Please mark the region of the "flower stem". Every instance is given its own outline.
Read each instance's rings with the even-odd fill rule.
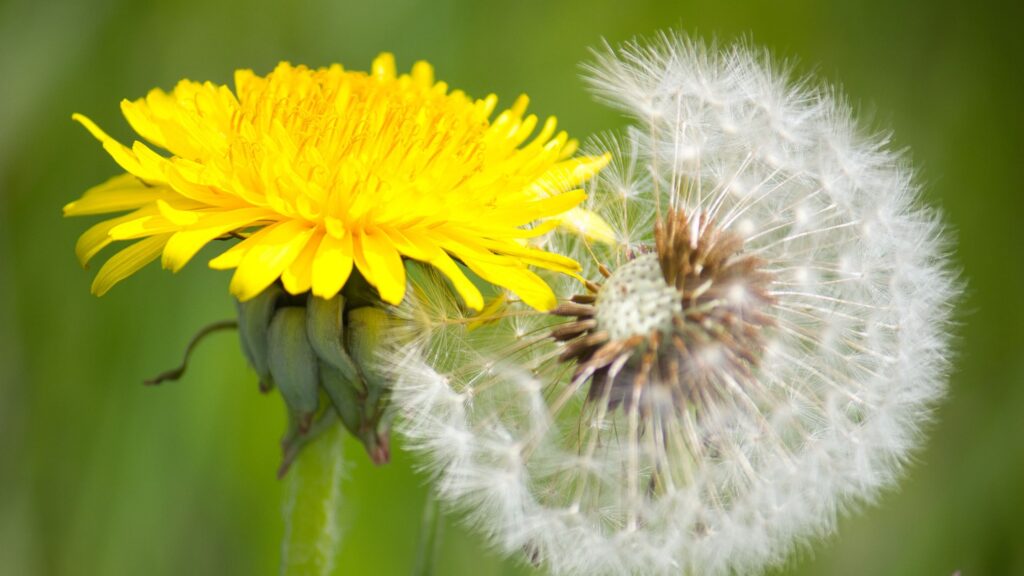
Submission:
[[[419,542],[416,561],[412,574],[416,576],[431,576],[435,573],[437,552],[441,543],[441,516],[438,512],[437,502],[432,494],[428,494],[423,509]]]
[[[284,532],[282,542],[280,572],[281,576],[300,575],[324,576],[334,573],[342,535],[340,525],[341,483],[345,470],[343,451],[344,430],[341,426],[333,425],[318,438],[304,447],[288,474],[283,504]]]

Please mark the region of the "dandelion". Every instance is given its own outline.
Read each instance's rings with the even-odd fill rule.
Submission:
[[[546,219],[587,228],[596,237],[607,236],[607,230],[582,210],[572,211],[584,198],[583,190],[572,190],[607,162],[603,157],[569,159],[577,147],[550,117],[532,141],[523,145],[537,126],[537,116],[524,116],[528,100],[523,96],[491,122],[497,97],[474,100],[434,79],[432,67],[424,61],[414,65],[411,74],[396,75],[394,57],[384,53],[373,62],[371,74],[345,71],[338,65],[316,70],[283,63],[264,78],[244,69],[235,73],[235,91],[210,83],[180,82],[170,95],[156,88],[143,99],[121,102],[124,115],[140,136],[171,154],[165,157],[138,140],[129,148],[114,140],[85,116],[75,115],[127,174],[112,178],[63,208],[67,216],[131,211],[94,226],[81,237],[76,250],[83,265],[113,241],[136,241],[104,263],[92,286],[99,295],[162,254],[162,266],[178,272],[204,245],[225,236],[243,239],[209,263],[215,269],[235,269],[230,291],[242,302],[251,299],[279,279],[289,294],[312,293],[327,300],[341,291],[354,266],[387,303],[400,303],[405,287],[402,257],[428,262],[446,274],[471,309],[481,307],[480,294],[452,257],[483,278],[507,288],[538,309],[553,308],[552,292],[526,265],[574,273],[578,266],[567,258],[524,247],[518,240],[535,233],[522,227]]]
[[[619,150],[611,166],[595,179],[588,206],[611,225],[617,241],[606,247],[556,233],[548,248],[582,261],[584,285],[558,281],[559,307],[544,315],[501,293],[482,314],[467,313],[430,269],[410,277],[413,295],[393,313],[406,328],[396,339],[405,346],[380,357],[395,380],[395,401],[404,415],[402,430],[437,480],[437,492],[502,549],[561,574],[751,574],[782,562],[794,548],[833,530],[840,512],[870,501],[898,478],[944,388],[951,303],[959,289],[947,260],[938,214],[919,207],[912,172],[881,136],[865,136],[833,89],[793,81],[763,53],[741,44],[722,49],[668,33],[657,40],[604,50],[587,70],[595,92],[636,119],[633,128],[608,146]]]
[[[531,267],[575,275],[580,266],[570,258],[531,246],[529,240],[559,225],[598,240],[611,240],[609,226],[579,205],[586,195],[579,186],[607,163],[607,155],[573,157],[578,144],[556,128],[556,120],[526,115],[526,95],[494,117],[497,97],[476,100],[435,80],[432,67],[421,60],[406,74],[397,75],[392,54],[377,56],[369,73],[346,71],[339,64],[317,70],[283,63],[263,78],[246,69],[235,72],[235,88],[183,80],[169,94],[157,88],[141,99],[121,102],[122,112],[135,131],[164,154],[139,141],[125,147],[84,116],[75,115],[125,172],[97,186],[63,208],[66,217],[127,212],[94,225],[82,235],[75,250],[83,266],[112,242],[130,242],[103,264],[91,288],[98,296],[160,256],[164,267],[176,272],[214,240],[238,240],[209,263],[214,269],[235,269],[229,288],[238,301],[242,347],[266,390],[277,384],[293,416],[292,432],[285,444],[286,465],[318,415],[321,388],[328,393],[343,422],[364,441],[377,462],[388,459],[382,429],[388,386],[364,363],[384,325],[373,303],[399,304],[406,294],[406,261],[420,261],[441,272],[470,309],[483,307],[477,278],[501,286],[538,311],[557,305],[552,289]],[[179,377],[183,368],[154,379],[158,381]],[[221,322],[200,335],[229,325]]]

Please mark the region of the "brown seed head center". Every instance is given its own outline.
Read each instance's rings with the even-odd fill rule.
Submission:
[[[681,409],[695,402],[706,401],[730,387],[720,385],[726,377],[734,383],[748,382],[764,348],[764,329],[773,324],[769,311],[773,301],[767,290],[772,277],[763,270],[763,262],[757,257],[743,252],[743,240],[734,233],[717,229],[704,217],[689,217],[683,210],[673,210],[655,226],[655,251],[640,254],[613,272],[595,294],[576,295],[571,303],[560,306],[552,313],[576,318],[555,328],[551,336],[567,343],[560,359],[575,362],[574,383],[591,380],[589,399],[605,401],[613,408],[620,404],[645,403],[643,399],[672,397],[672,404]]]

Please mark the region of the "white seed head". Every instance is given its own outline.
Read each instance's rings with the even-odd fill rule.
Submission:
[[[405,348],[384,356],[395,382],[394,400],[405,417],[398,425],[438,481],[437,492],[506,553],[524,556],[558,574],[752,574],[783,561],[794,548],[834,529],[839,512],[869,501],[898,478],[946,384],[950,309],[958,290],[936,213],[916,207],[918,191],[909,169],[881,137],[860,133],[841,97],[807,81],[794,82],[762,53],[741,45],[720,49],[672,34],[601,53],[588,71],[597,94],[635,117],[635,125],[622,137],[596,143],[616,155],[612,165],[592,182],[587,206],[611,224],[619,241],[614,246],[589,245],[564,233],[547,237],[547,248],[577,258],[588,281],[603,284],[594,295],[572,280],[550,277],[564,303],[553,315],[534,314],[514,301],[477,319],[462,311],[444,280],[429,271],[410,274],[412,298],[395,312],[407,322]]]

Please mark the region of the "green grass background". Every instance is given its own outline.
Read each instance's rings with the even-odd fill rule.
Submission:
[[[232,335],[218,335],[202,348],[185,380],[156,389],[142,387],[141,380],[175,364],[188,338],[200,325],[233,315],[225,274],[205,269],[202,257],[175,277],[153,265],[99,300],[88,294],[93,273],[78,269],[72,247],[86,220],[61,220],[60,206],[119,170],[89,135],[68,118],[75,110],[89,115],[118,138],[131,138],[117,103],[183,77],[229,83],[233,69],[246,66],[265,74],[280,60],[365,69],[378,51],[394,51],[402,68],[423,57],[435,64],[440,78],[477,96],[494,90],[507,105],[520,90],[531,94],[534,112],[556,116],[577,137],[622,126],[624,119],[590,100],[578,76],[578,64],[602,38],[616,42],[671,26],[727,40],[746,35],[841,85],[875,126],[894,129],[896,146],[911,148],[930,202],[942,207],[960,242],[956,256],[970,287],[959,309],[958,367],[930,438],[901,485],[873,506],[843,521],[838,536],[816,544],[778,574],[923,575],[1024,575],[1024,177],[1024,43],[1014,6],[941,0],[841,2],[737,2],[730,1],[660,2],[400,0],[370,2],[250,1],[8,0],[0,4],[0,575],[274,574],[279,556],[281,483],[274,479],[283,415],[279,399],[260,395]],[[374,470],[358,445],[350,442],[345,541],[338,574],[408,575],[413,563],[425,489],[408,456],[399,450],[388,467]],[[516,574],[528,572],[485,551],[478,539],[447,523],[439,574]]]

